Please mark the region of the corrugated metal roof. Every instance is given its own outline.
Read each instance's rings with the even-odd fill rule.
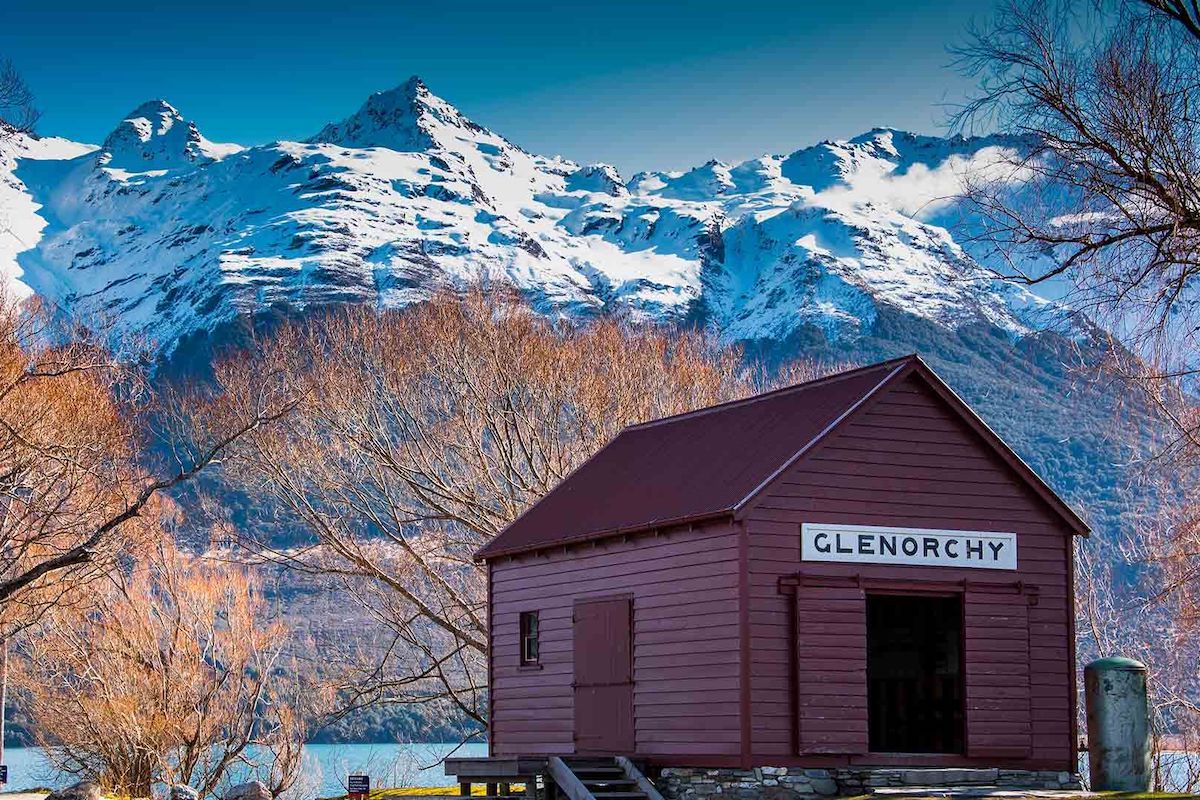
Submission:
[[[883,384],[918,360],[913,355],[744,399],[627,428],[477,553],[482,558],[536,549],[611,534],[730,514],[782,469],[791,464],[836,423]]]

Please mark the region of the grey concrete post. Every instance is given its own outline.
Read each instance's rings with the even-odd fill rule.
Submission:
[[[1146,792],[1151,786],[1152,769],[1149,739],[1149,711],[1147,695],[1147,669],[1143,664],[1129,658],[1111,657],[1097,660],[1087,665],[1084,670],[1090,782],[1093,791]]]

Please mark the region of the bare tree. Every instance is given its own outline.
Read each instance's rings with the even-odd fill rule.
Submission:
[[[1194,69],[1200,50],[1200,38],[1179,21],[1187,17],[1161,10],[1177,5],[1171,0],[1125,0],[1106,13],[1089,3],[1062,1],[1047,3],[1014,0],[1002,6],[988,27],[974,32],[968,45],[959,49],[962,67],[980,80],[981,92],[955,116],[959,127],[981,125],[1024,136],[1028,152],[1014,154],[1009,173],[996,171],[993,183],[970,197],[984,214],[983,237],[1012,266],[1015,277],[1036,283],[1066,274],[1086,280],[1096,300],[1121,301],[1121,288],[1178,286],[1194,259],[1196,228],[1200,224],[1194,168],[1197,160]],[[1152,295],[1162,303],[1183,302],[1175,290]]]
[[[485,574],[472,554],[625,425],[752,393],[760,385],[735,350],[721,348],[703,334],[631,327],[606,319],[578,328],[554,323],[538,315],[510,291],[477,289],[462,297],[446,294],[406,311],[345,310],[281,330],[253,356],[233,358],[216,366],[222,391],[236,405],[255,409],[265,396],[303,398],[287,424],[243,437],[227,463],[244,485],[295,516],[313,536],[311,542],[281,550],[243,530],[244,542],[258,557],[344,582],[344,592],[392,633],[392,641],[362,659],[362,672],[346,682],[354,704],[382,701],[441,705],[446,715],[483,721],[487,632]]]
[[[298,776],[300,746],[320,693],[302,684],[301,672],[287,659],[289,632],[272,614],[254,577],[244,569],[207,563],[177,551],[160,530],[157,545],[132,570],[112,572],[76,603],[56,605],[21,642],[16,661],[18,687],[34,725],[33,735],[57,769],[94,781],[123,796],[150,797],[153,783],[186,783],[209,795],[247,769],[266,779],[274,795],[288,789]]]
[[[148,421],[164,422],[199,400],[195,391],[148,396],[139,371],[113,357],[96,342],[97,336],[78,330],[63,331],[35,302],[16,303],[0,296],[0,637],[8,636],[69,594],[71,587],[104,574],[118,558],[139,550],[137,519],[162,492],[191,479],[220,456],[235,438],[288,412],[289,408],[256,409],[255,413],[226,420],[232,427],[193,429],[193,435],[164,457],[154,458],[143,431]],[[207,406],[216,398],[204,397]]]
[[[28,134],[32,133],[40,115],[35,105],[33,94],[13,63],[7,59],[0,59],[0,140],[18,133]]]
[[[1200,5],[1190,0],[1140,0],[1147,6],[1163,14],[1179,23],[1193,36],[1200,40]]]
[[[1200,786],[1200,706],[1195,699],[1200,686],[1200,631],[1185,608],[1190,604],[1187,595],[1168,590],[1173,560],[1161,556],[1161,517],[1172,518],[1174,512],[1146,509],[1142,526],[1125,532],[1115,541],[1080,541],[1076,546],[1076,603],[1079,654],[1085,662],[1098,657],[1133,654],[1147,665],[1151,718],[1151,752],[1154,765],[1154,790],[1194,793]]]
[[[1191,6],[1174,0],[1123,0],[1098,7],[1088,2],[1016,0],[1002,7],[990,25],[975,33],[961,52],[963,67],[980,80],[981,92],[957,117],[958,125],[995,127],[1022,136],[1026,146],[1010,152],[1007,162],[983,175],[968,176],[970,208],[979,231],[976,240],[1006,275],[1030,283],[1061,282],[1071,291],[1072,299],[1107,325],[1114,335],[1114,368],[1138,379],[1190,446],[1200,445],[1195,428],[1177,409],[1179,382],[1197,375],[1197,332],[1200,328],[1195,289],[1200,267],[1200,133],[1196,112],[1200,98],[1200,43]]]
[[[1017,135],[1020,142],[997,167],[968,178],[967,215],[983,255],[1005,275],[1032,284],[1050,283],[1112,331],[1107,367],[1157,410],[1163,432],[1132,491],[1147,499],[1136,515],[1139,527],[1080,549],[1078,598],[1083,651],[1102,656],[1119,652],[1138,656],[1150,665],[1156,753],[1162,767],[1172,758],[1166,743],[1194,754],[1200,746],[1200,709],[1196,707],[1200,606],[1197,536],[1200,502],[1194,491],[1200,468],[1200,416],[1195,393],[1200,372],[1198,280],[1200,276],[1200,9],[1192,0],[1117,0],[1113,2],[1010,0],[961,52],[963,67],[980,81],[980,93],[956,118],[961,127],[982,126]],[[1175,780],[1179,789],[1193,790],[1199,777],[1186,760],[1158,772],[1158,781]]]

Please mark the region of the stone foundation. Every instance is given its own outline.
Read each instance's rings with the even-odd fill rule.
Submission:
[[[1080,789],[1078,775],[1067,772],[956,768],[944,769],[881,767],[829,768],[763,767],[751,770],[688,768],[663,768],[655,782],[666,800],[817,800],[822,798],[868,794],[878,787],[950,787],[992,786],[1015,789]]]

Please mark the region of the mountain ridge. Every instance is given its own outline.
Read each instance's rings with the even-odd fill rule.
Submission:
[[[247,332],[282,317],[302,316],[347,302],[391,309],[422,301],[443,286],[464,287],[481,280],[513,284],[541,314],[578,321],[612,313],[637,322],[700,326],[766,364],[802,356],[862,362],[919,350],[1059,491],[1115,520],[1124,512],[1114,465],[1132,463],[1124,443],[1106,441],[1106,420],[1119,413],[1112,393],[1075,386],[1074,370],[1102,358],[1103,336],[1086,318],[995,275],[954,237],[963,174],[1029,145],[1009,137],[938,138],[878,127],[855,137],[729,163],[714,159],[688,170],[642,172],[626,179],[613,167],[532,154],[466,117],[412,78],[399,87],[370,96],[352,115],[328,125],[306,142],[281,141],[252,147],[214,145],[165,100],[141,106],[119,124],[124,167],[113,166],[113,136],[97,147],[51,139],[22,140],[0,156],[0,204],[19,209],[20,236],[0,238],[0,274],[84,323],[95,317],[112,326],[116,348],[152,346],[166,375],[202,373],[215,351],[250,340]]]
[[[1045,329],[1087,335],[1066,309],[1013,284],[997,280],[928,215],[950,201],[959,171],[1020,143],[998,137],[940,139],[880,127],[854,138],[728,164],[715,159],[686,171],[642,172],[626,180],[612,167],[532,154],[468,118],[414,77],[397,87],[371,95],[356,112],[302,142],[277,142],[251,147],[214,144],[167,101],[151,101],[130,112],[99,148],[68,159],[19,157],[8,175],[41,210],[42,230],[6,267],[34,291],[74,316],[105,315],[134,338],[151,341],[168,357],[180,340],[249,314],[346,302],[399,306],[419,300],[439,285],[461,285],[484,277],[514,283],[545,313],[575,318],[617,312],[645,321],[690,321],[708,326],[728,342],[784,339],[810,326],[832,340],[860,335],[871,327],[882,302],[949,328],[984,320],[1018,338]]]
[[[1114,391],[1079,380],[1080,367],[1099,360],[1101,336],[1083,316],[992,274],[955,227],[962,174],[1031,145],[1013,137],[931,137],[880,127],[854,137],[733,162],[714,159],[686,170],[642,171],[625,179],[615,167],[533,154],[465,116],[416,78],[367,98],[355,112],[303,140],[248,146],[215,144],[167,101],[149,101],[126,115],[100,146],[23,137],[0,150],[0,201],[15,236],[0,235],[0,278],[24,293],[36,292],[69,316],[112,323],[117,349],[152,344],[161,364],[157,381],[202,371],[214,352],[282,316],[304,316],[347,302],[389,309],[419,302],[441,286],[466,286],[480,279],[510,282],[542,313],[572,321],[614,313],[632,321],[703,327],[767,366],[799,356],[861,364],[917,351],[1057,491],[1083,511],[1099,536],[1134,524],[1121,466],[1136,463],[1129,440],[1143,435]],[[200,478],[232,522],[283,548],[307,543],[303,527],[263,509],[261,500],[218,471]],[[363,627],[358,619],[332,618],[316,590],[285,582],[286,606],[299,624]],[[399,730],[380,721],[372,711],[370,729]],[[203,518],[194,499],[181,505]]]

